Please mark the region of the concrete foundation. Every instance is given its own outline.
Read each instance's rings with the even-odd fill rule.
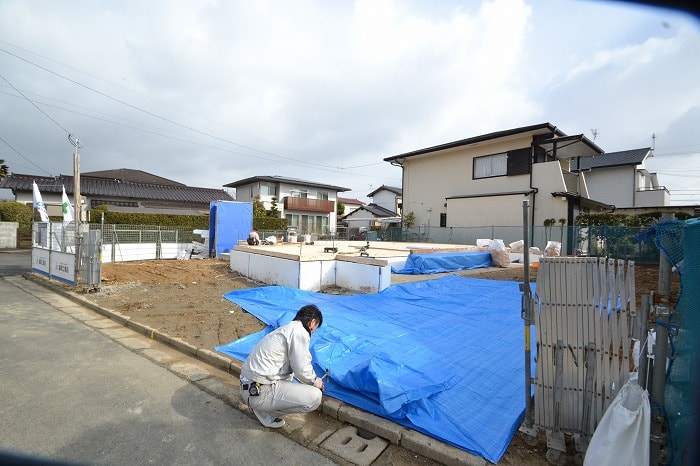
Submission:
[[[400,269],[404,268],[408,255],[412,253],[417,254],[472,251],[479,250],[476,246],[441,244],[417,244],[376,241],[369,244],[361,241],[315,241],[314,244],[302,243],[278,243],[274,245],[251,246],[244,242],[239,243],[230,253],[230,266],[232,270],[254,280],[270,285],[279,285],[309,291],[320,291],[326,287],[335,286],[362,293],[376,293],[390,286],[392,279],[391,268]],[[519,259],[518,255],[511,255],[511,261]]]
[[[278,285],[296,288],[308,291],[321,291],[324,287],[336,286],[360,292],[375,293],[387,288],[391,283],[391,263],[405,261],[409,251],[402,244],[401,249],[393,248],[366,248],[366,244],[359,242],[337,241],[335,242],[316,242],[312,245],[301,243],[283,243],[271,245],[250,246],[246,244],[239,244],[230,253],[230,266],[232,270],[257,281],[272,285]]]

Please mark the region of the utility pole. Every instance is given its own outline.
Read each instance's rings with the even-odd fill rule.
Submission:
[[[82,210],[82,206],[80,190],[80,165],[79,150],[82,146],[80,140],[70,133],[68,136],[69,141],[74,147],[73,159],[74,177],[74,191],[75,233],[75,287],[79,287],[81,272],[81,250],[82,236],[81,232]]]
[[[80,165],[79,150],[82,146],[81,141],[71,134],[67,137],[75,149],[73,155],[74,198],[74,205],[76,228],[76,232],[78,232],[80,223],[82,219],[81,197],[80,190]]]

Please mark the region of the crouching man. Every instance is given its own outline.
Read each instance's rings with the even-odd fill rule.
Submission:
[[[314,305],[305,305],[297,313],[293,320],[268,334],[255,346],[242,367],[240,380],[241,386],[240,391],[242,399],[251,409],[261,423],[266,427],[279,428],[285,425],[285,421],[280,417],[284,414],[309,412],[317,409],[321,402],[324,386],[322,378],[317,377],[312,366],[312,359],[309,348],[311,334],[322,325],[323,318],[319,309]],[[293,382],[292,378],[297,379],[300,383]]]

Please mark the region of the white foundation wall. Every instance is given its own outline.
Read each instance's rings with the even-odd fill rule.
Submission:
[[[367,293],[376,293],[390,286],[391,282],[391,267],[387,264],[382,266],[363,264],[351,262],[336,261],[336,285],[343,288],[360,291]]]
[[[405,266],[407,259],[406,257],[400,257],[396,258],[388,258],[387,260],[390,267],[391,269],[392,267],[397,270],[402,270]]]
[[[270,285],[276,285],[296,288],[307,291],[321,291],[324,286],[337,286],[351,290],[369,293],[378,292],[387,287],[391,284],[391,268],[385,261],[382,266],[333,260],[315,260],[301,261],[241,251],[233,249],[230,253],[230,266],[231,270],[254,280]]]
[[[102,263],[108,263],[112,262],[112,257],[114,253],[114,262],[122,262],[144,260],[155,260],[157,257],[157,243],[128,243],[126,244],[118,244],[114,245],[114,252],[111,244],[103,244],[101,249],[102,253],[101,259]],[[176,259],[181,251],[186,251],[191,248],[191,243],[161,243],[160,259]]]
[[[291,260],[269,256],[253,254],[232,250],[230,253],[230,264],[231,270],[237,272],[246,277],[271,285],[277,285],[297,288],[299,284],[299,262]]]

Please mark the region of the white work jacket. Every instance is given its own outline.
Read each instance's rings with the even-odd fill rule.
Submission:
[[[241,380],[245,379],[263,384],[268,384],[282,380],[289,380],[293,377],[305,384],[313,385],[317,377],[312,366],[312,358],[309,350],[310,340],[310,335],[300,321],[291,321],[268,334],[256,345],[246,360],[241,371]]]

